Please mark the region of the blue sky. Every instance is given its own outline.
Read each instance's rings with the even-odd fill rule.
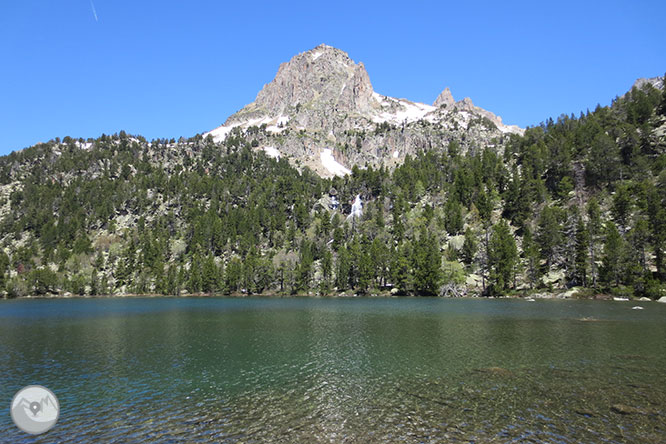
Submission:
[[[501,115],[506,123],[524,126],[537,124],[545,119],[606,104],[629,88],[637,77],[663,76],[666,68],[666,1],[456,2],[371,2],[353,1],[319,2],[265,2],[98,0],[6,0],[0,6],[0,155],[57,137],[94,137],[123,130],[149,138],[189,136],[212,129],[253,99],[264,84],[272,80],[280,63],[323,42],[347,51],[353,60],[364,62],[376,92],[430,104],[447,85],[457,100],[469,95],[475,104]]]

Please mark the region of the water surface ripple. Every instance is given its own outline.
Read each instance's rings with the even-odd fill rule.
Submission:
[[[622,302],[405,299],[134,298],[128,299],[28,300],[0,301],[0,401],[9,407],[13,394],[24,385],[41,384],[56,392],[62,410],[56,428],[36,439],[22,433],[11,422],[8,409],[0,418],[0,442],[49,442],[291,443],[336,442],[352,443],[507,442],[597,443],[664,442],[666,423],[666,305],[643,302],[644,310],[631,310],[631,305]]]

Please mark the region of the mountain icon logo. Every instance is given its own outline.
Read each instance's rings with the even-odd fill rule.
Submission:
[[[11,406],[11,416],[13,421],[18,428],[27,433],[35,435],[44,433],[52,428],[57,422],[59,415],[59,404],[57,398],[50,390],[45,387],[37,385],[30,385],[18,391],[14,397]]]

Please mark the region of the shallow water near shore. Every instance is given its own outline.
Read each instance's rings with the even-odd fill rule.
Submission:
[[[631,310],[635,303],[556,300],[529,302],[513,300],[234,298],[131,298],[123,299],[20,300],[0,302],[0,400],[8,407],[14,393],[27,384],[42,384],[56,393],[62,409],[56,428],[36,439],[22,433],[11,422],[8,408],[0,416],[0,441],[7,442],[378,442],[660,442],[666,435],[666,305],[640,302],[645,310]]]

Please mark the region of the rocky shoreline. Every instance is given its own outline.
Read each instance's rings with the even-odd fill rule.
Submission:
[[[399,295],[389,292],[371,293],[362,295],[353,293],[343,293],[323,295],[314,293],[288,294],[273,293],[251,294],[235,292],[230,294],[216,293],[185,293],[178,295],[169,295],[149,293],[137,294],[132,293],[124,294],[89,295],[75,295],[70,293],[60,294],[30,295],[13,298],[4,297],[0,299],[5,300],[38,299],[108,299],[115,298],[119,299],[128,298],[250,298],[254,297],[271,298],[302,298],[325,299],[350,298],[416,298],[431,299],[435,298],[444,299],[484,299],[488,300],[499,299],[513,299],[533,302],[537,300],[593,300],[623,302],[657,302],[666,303],[666,295],[657,300],[653,300],[646,297],[632,299],[616,297],[601,293],[584,297],[568,292],[561,292],[557,293],[547,292],[517,295],[492,296],[488,297],[475,295],[471,296],[451,297],[426,296],[412,295]]]

